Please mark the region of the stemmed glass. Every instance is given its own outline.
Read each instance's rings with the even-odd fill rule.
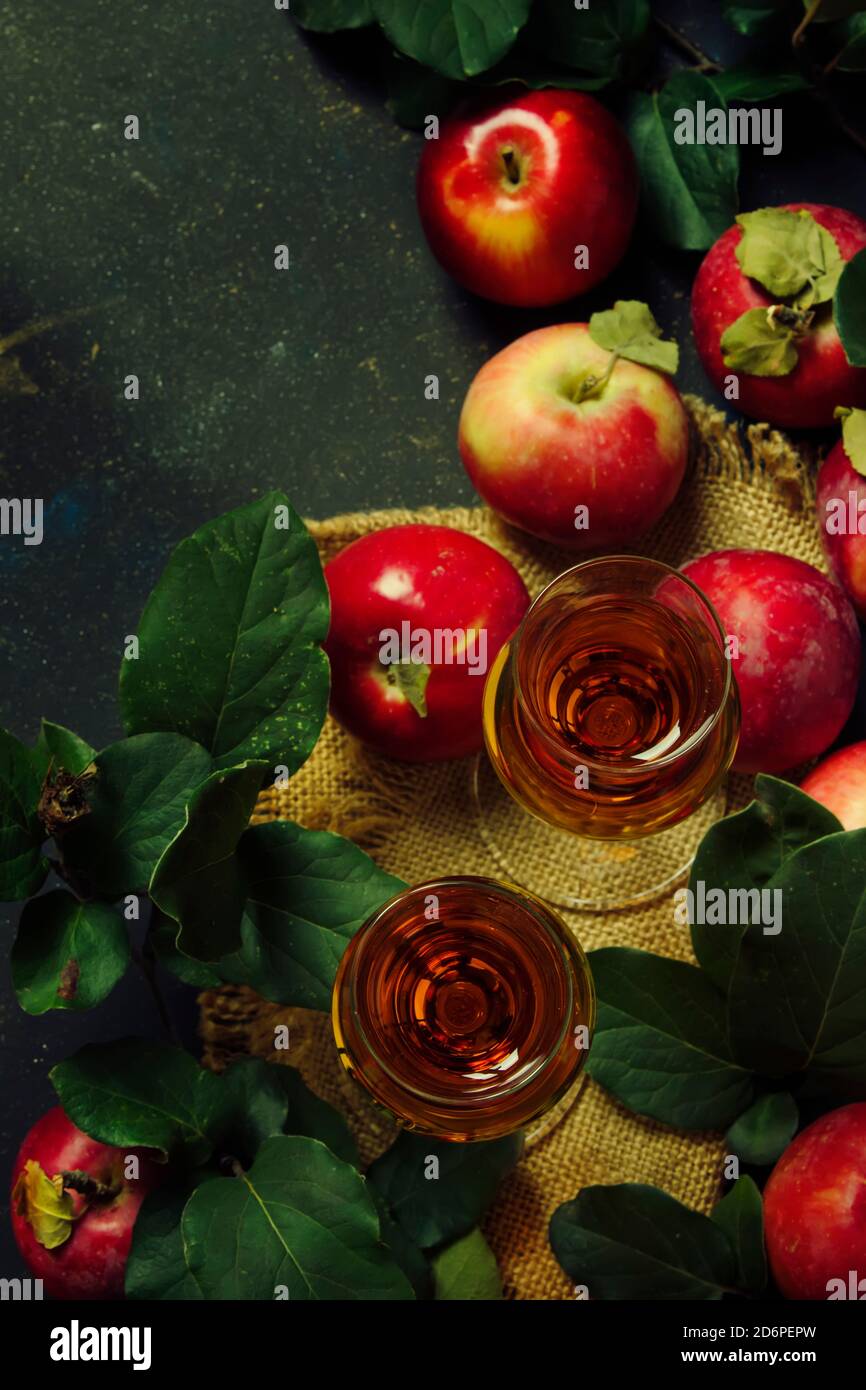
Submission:
[[[736,750],[740,719],[739,702],[722,624],[706,596],[685,575],[657,561],[631,555],[590,559],[556,577],[532,603],[513,639],[501,649],[487,677],[482,710],[488,758],[480,757],[474,771],[474,796],[482,834],[501,871],[548,901],[580,910],[607,910],[654,898],[684,874],[706,829],[725,811],[722,783]]]

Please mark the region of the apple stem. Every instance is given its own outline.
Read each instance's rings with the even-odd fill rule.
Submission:
[[[512,147],[508,147],[502,151],[502,159],[508,179],[512,184],[517,185],[520,181],[520,169],[515,152]]]
[[[574,397],[575,404],[580,404],[585,400],[600,395],[609,381],[620,354],[614,350],[610,356],[605,372],[601,378],[596,378],[593,374],[586,377],[579,387]]]
[[[104,1200],[112,1198],[120,1191],[120,1185],[114,1185],[102,1183],[83,1170],[61,1171],[64,1189],[75,1191],[91,1200]]]

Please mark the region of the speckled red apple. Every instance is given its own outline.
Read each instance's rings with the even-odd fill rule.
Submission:
[[[770,551],[733,549],[715,552],[685,565],[683,570],[706,594],[718,612],[729,639],[737,639],[732,658],[742,706],[742,730],[734,767],[742,771],[779,773],[824,752],[837,737],[854,706],[860,668],[860,635],[855,615],[842,589],[812,566],[800,560]]]
[[[581,384],[589,375],[601,379],[610,365],[611,354],[595,343],[586,324],[564,324],[536,330],[516,340],[486,363],[473,380],[461,411],[458,444],[468,475],[485,501],[514,525],[565,548],[580,551],[626,545],[654,525],[674,499],[685,474],[688,457],[688,422],[679,393],[664,374],[624,359],[617,361],[601,394],[577,401]],[[588,527],[576,524],[579,506],[588,508]]]
[[[859,616],[866,621],[866,478],[854,469],[842,441],[839,440],[822,464],[818,474],[816,490],[816,511],[823,546],[833,573],[846,592]]]
[[[613,116],[595,99],[583,93],[548,89],[529,92],[467,110],[444,122],[437,138],[425,141],[417,182],[419,217],[432,250],[445,269],[468,290],[501,303],[522,306],[550,305],[587,291],[611,272],[626,250],[637,210],[639,180],[629,143]]]
[[[738,372],[739,396],[731,403],[746,415],[786,427],[830,427],[836,406],[866,406],[866,370],[849,365],[828,307],[824,306],[814,325],[798,343],[798,362],[791,372],[781,377],[764,377]],[[724,331],[749,309],[772,306],[774,299],[759,283],[743,274],[735,254],[743,230],[736,224],[727,230],[708,252],[696,276],[692,293],[692,319],[696,345],[706,372],[720,392],[732,371],[723,360],[720,342]],[[833,235],[845,262],[866,246],[866,221],[841,208],[809,203],[784,204],[786,211],[806,210]]]
[[[30,1130],[22,1143],[13,1169],[10,1205],[12,1230],[22,1257],[33,1275],[43,1281],[44,1292],[55,1299],[117,1299],[123,1296],[124,1273],[136,1216],[145,1196],[161,1181],[165,1171],[146,1151],[111,1147],[90,1138],[73,1125],[59,1105],[48,1111]],[[59,1199],[69,1218],[46,1222],[46,1209],[54,1205]],[[139,1176],[133,1180],[124,1175],[126,1160],[133,1155],[138,1158]],[[65,1181],[83,1186],[83,1179],[89,1177],[93,1190],[82,1193]],[[47,1186],[53,1180],[55,1191]]]
[[[326,646],[332,669],[331,713],[352,733],[383,754],[405,760],[430,761],[463,756],[479,749],[482,742],[481,704],[486,673],[504,642],[512,636],[529,604],[529,593],[514,566],[495,549],[473,536],[439,525],[412,524],[387,528],[356,540],[329,562],[324,571],[331,598],[331,624]],[[457,647],[443,641],[438,662],[382,662],[386,632],[402,633],[404,622],[410,634],[457,634]]]
[[[802,790],[822,804],[836,816],[845,830],[866,828],[866,742],[861,741],[834,752],[816,766],[801,783]]]
[[[866,1102],[838,1108],[817,1120],[796,1137],[781,1156],[765,1186],[763,1201],[767,1251],[772,1274],[783,1297],[794,1300],[866,1299]]]

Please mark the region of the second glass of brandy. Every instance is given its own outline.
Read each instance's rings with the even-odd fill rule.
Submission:
[[[574,936],[546,903],[516,888],[488,878],[467,876],[427,882],[400,893],[375,912],[352,938],[340,962],[333,995],[332,1019],[339,1054],[348,1071],[407,1128],[453,1141],[484,1140],[529,1128],[531,1138],[542,1115],[546,1131],[572,1099],[588,1052],[594,1020],[594,992],[588,963]]]
[[[687,577],[660,562],[633,555],[590,559],[560,575],[536,598],[511,642],[502,648],[488,676],[484,694],[484,728],[489,764],[478,762],[475,791],[484,839],[507,875],[550,901],[571,907],[598,910],[627,905],[654,897],[684,874],[705,831],[725,810],[720,788],[736,749],[740,719],[738,698],[721,622],[705,595]]]

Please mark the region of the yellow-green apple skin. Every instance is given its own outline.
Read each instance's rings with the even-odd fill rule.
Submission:
[[[540,538],[575,552],[627,546],[653,526],[672,503],[686,474],[689,443],[688,421],[679,393],[665,374],[619,358],[599,394],[577,400],[591,377],[601,382],[612,356],[593,341],[587,324],[573,323],[542,328],[521,337],[489,360],[473,379],[462,409],[458,434],[459,449],[467,473],[483,499],[509,522]]]

